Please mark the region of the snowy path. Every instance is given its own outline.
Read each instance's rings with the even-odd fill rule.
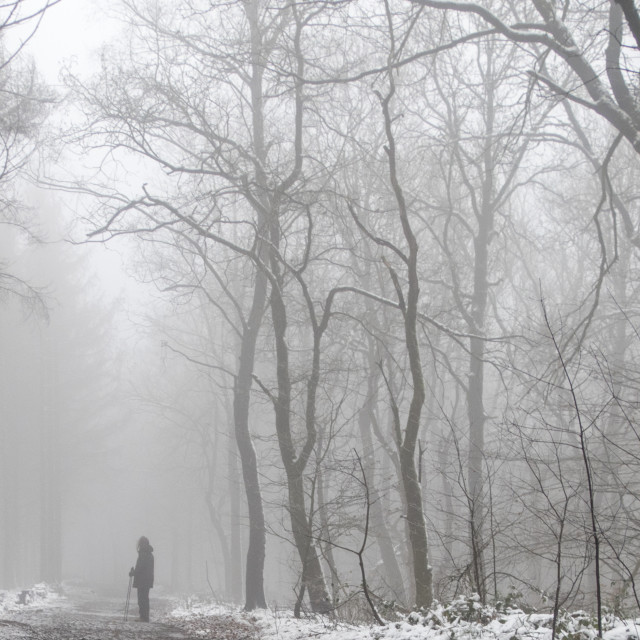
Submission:
[[[177,627],[161,622],[142,623],[137,621],[137,607],[134,596],[131,603],[129,622],[123,622],[123,599],[103,597],[89,592],[68,594],[66,598],[46,603],[41,606],[28,606],[17,612],[4,613],[0,618],[0,640],[174,640],[191,640],[194,636],[187,635]],[[152,617],[161,620],[171,604],[160,598],[152,598]]]

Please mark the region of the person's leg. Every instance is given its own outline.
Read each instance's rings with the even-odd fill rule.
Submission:
[[[149,589],[138,588],[138,600],[140,616],[141,621],[149,622],[149,612],[150,608],[149,599]]]

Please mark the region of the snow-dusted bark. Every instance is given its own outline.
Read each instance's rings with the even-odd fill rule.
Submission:
[[[640,154],[640,107],[634,85],[637,70],[626,68],[626,63],[620,63],[619,45],[624,41],[624,30],[630,31],[634,38],[637,49],[640,30],[640,22],[633,3],[611,0],[609,16],[605,19],[597,15],[595,6],[587,12],[599,20],[599,32],[607,35],[609,46],[603,59],[592,59],[592,42],[581,44],[568,25],[569,23],[549,0],[532,0],[541,22],[531,22],[530,17],[524,20],[509,14],[505,17],[477,3],[442,0],[411,0],[417,4],[431,8],[476,14],[488,23],[496,33],[516,42],[536,46],[553,53],[573,72],[573,82],[551,76],[541,69],[533,67],[528,71],[539,83],[560,97],[569,99],[595,112],[608,121]],[[621,8],[624,15],[624,24],[619,15]],[[574,24],[577,16],[572,16]],[[601,71],[606,71],[605,77]]]

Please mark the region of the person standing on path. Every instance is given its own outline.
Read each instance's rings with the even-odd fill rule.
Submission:
[[[149,596],[149,591],[153,587],[154,577],[154,564],[153,547],[151,546],[147,537],[141,536],[137,543],[138,556],[135,567],[131,568],[129,576],[133,578],[133,587],[137,589],[137,595],[140,617],[140,621],[149,622],[149,613],[150,609]]]

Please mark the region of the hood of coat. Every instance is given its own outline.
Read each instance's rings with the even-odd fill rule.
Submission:
[[[137,546],[137,550],[140,552],[146,551],[149,552],[153,552],[153,548],[150,543],[148,538],[145,536],[141,536],[138,541]]]

